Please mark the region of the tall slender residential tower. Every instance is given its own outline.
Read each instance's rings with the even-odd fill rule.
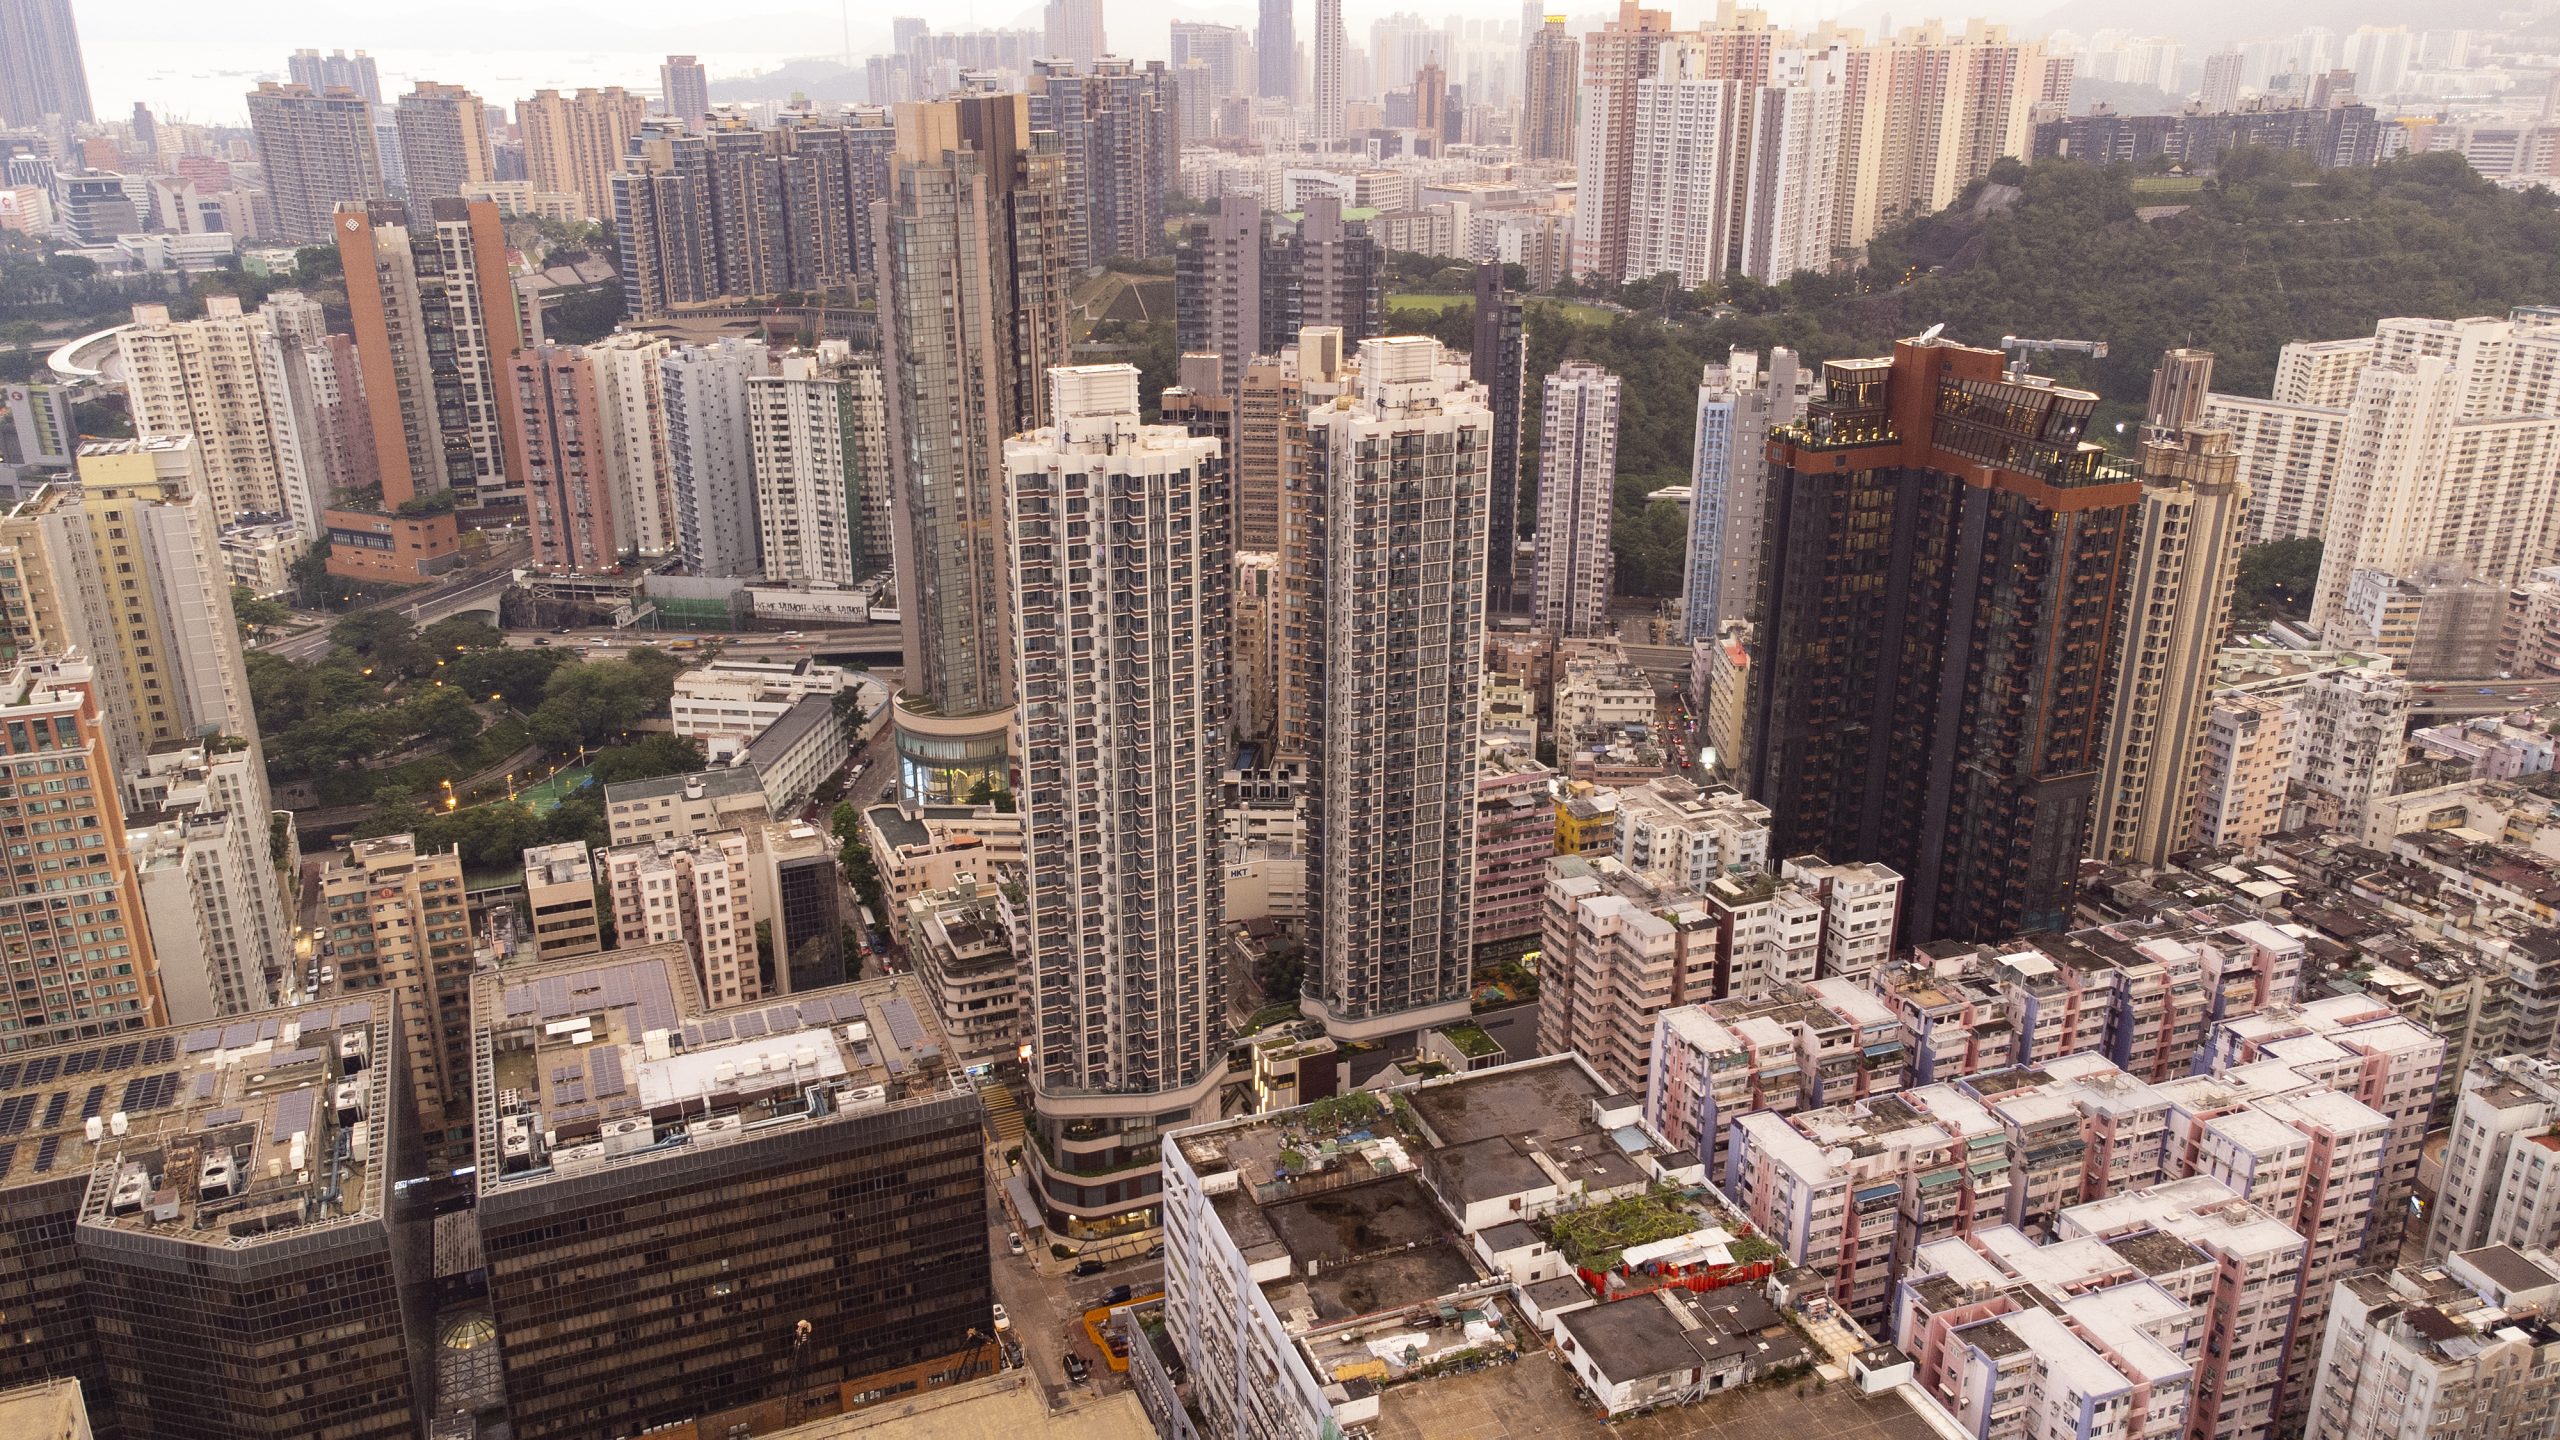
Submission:
[[[1142,66],[1122,58],[1104,57],[1073,64],[1051,60],[1035,61],[1028,81],[1031,126],[1058,135],[1074,232],[1070,244],[1072,263],[1096,269],[1116,258],[1150,258],[1166,251],[1164,200],[1175,179],[1179,143],[1175,128],[1178,101],[1171,73],[1158,61]]]
[[[613,217],[610,178],[619,170],[631,139],[640,132],[647,108],[644,97],[615,86],[602,89],[583,88],[565,96],[555,89],[543,89],[517,104],[517,122],[525,147],[526,174],[536,190],[575,195],[587,218]]]
[[[343,50],[333,50],[324,55],[318,49],[295,50],[288,58],[287,77],[291,83],[304,86],[317,93],[336,88],[348,89],[373,106],[383,102],[377,60],[361,48],[350,54]]]
[[[279,514],[287,509],[262,373],[262,344],[267,329],[263,314],[244,314],[237,296],[208,295],[201,319],[173,322],[165,305],[139,305],[118,340],[135,434],[147,438],[193,435],[213,513],[225,523],[244,513]]]
[[[337,237],[379,466],[383,505],[394,507],[418,495],[450,490],[468,504],[494,504],[517,498],[524,468],[509,387],[501,380],[523,343],[498,210],[489,202],[443,198],[416,209],[387,200],[339,207]]]
[[[1075,64],[1089,64],[1109,53],[1104,23],[1103,0],[1047,0],[1043,13],[1044,24],[1045,56],[1065,59]]]
[[[624,550],[652,560],[673,554],[677,547],[677,527],[664,394],[663,363],[674,347],[667,339],[623,331],[582,349],[594,372],[600,411],[598,436],[590,441],[603,451],[615,534]]]
[[[1284,754],[1310,756],[1320,742],[1329,579],[1322,566],[1328,492],[1309,445],[1331,433],[1311,424],[1316,416],[1359,388],[1357,366],[1345,364],[1344,337],[1338,328],[1309,327],[1280,356],[1259,358],[1248,367],[1238,415],[1238,494],[1250,497],[1257,489],[1273,491],[1280,591],[1280,643],[1274,708],[1277,749]]]
[[[1246,363],[1268,350],[1262,316],[1265,229],[1261,202],[1250,195],[1222,194],[1212,212],[1185,221],[1184,237],[1176,252],[1177,335],[1180,352],[1215,354],[1220,362],[1220,392],[1232,397],[1238,392]]]
[[[1025,95],[976,95],[898,108],[890,196],[875,212],[882,265],[880,314],[895,506],[896,570],[905,640],[907,685],[895,702],[901,789],[911,801],[963,798],[981,784],[1004,788],[1014,695],[1004,570],[1003,441],[1047,420],[1041,376],[1066,353],[1065,303],[1072,269],[1062,159],[1051,136],[1034,139]]]
[[[274,446],[283,511],[308,540],[326,533],[322,517],[339,492],[369,482],[375,473],[373,438],[362,395],[357,353],[349,336],[329,334],[323,306],[298,291],[272,292],[253,317],[258,331],[261,391],[268,411],[268,430]],[[212,313],[213,297],[207,297],[208,314]]]
[[[2405,580],[2430,562],[2453,562],[2492,585],[2514,585],[2549,557],[2552,518],[2560,513],[2560,315],[2528,306],[2503,317],[2385,319],[2370,339],[2285,347],[2274,401],[2229,403],[2218,395],[2205,407],[2208,422],[2231,424],[2240,438],[2241,470],[2264,504],[2300,518],[2284,532],[2319,534],[2324,540],[2311,624],[2325,634],[2340,633],[2351,586],[2360,570]]]
[[[1531,160],[1571,161],[1575,153],[1581,56],[1579,40],[1567,31],[1565,16],[1544,16],[1542,26],[1528,36],[1524,45],[1525,87],[1519,141],[1522,158]]]
[[[1906,877],[1903,939],[2000,939],[2069,922],[2088,836],[2106,734],[2111,665],[2124,612],[2141,486],[2082,438],[2098,397],[2005,373],[2000,353],[1933,340],[1902,342],[1891,358],[1827,362],[1823,401],[1769,441],[1769,502],[1743,756],[1747,791],[1772,811],[1773,852],[1885,863]]]
[[[1484,389],[1486,402],[1493,413],[1494,446],[1487,501],[1487,595],[1489,609],[1506,614],[1519,606],[1515,577],[1525,387],[1526,339],[1521,301],[1505,289],[1502,264],[1490,261],[1477,267],[1473,339],[1470,355],[1470,377]]]
[[[431,1150],[467,1145],[471,1130],[472,1022],[470,988],[474,949],[459,852],[420,851],[412,835],[357,840],[344,852],[327,857],[319,872],[323,928],[316,948],[346,990],[384,990],[399,1011],[400,1051],[407,1064],[409,1095]]]
[[[1165,425],[1140,425],[1136,367],[1103,365],[1051,369],[1053,423],[1007,442],[1012,622],[1021,687],[1025,897],[1037,1144],[1030,1174],[1051,1230],[1069,1235],[1154,1206],[1158,1131],[1218,1116],[1226,1037],[1220,973],[1219,778],[1228,736],[1232,573],[1220,442]]]
[[[2175,348],[2165,352],[2153,374],[2145,415],[2146,436],[2154,432],[2172,438],[2203,418],[2208,401],[2215,358],[2213,352],[2188,348]]]
[[[1611,545],[1621,383],[1618,376],[1585,362],[1568,362],[1544,382],[1533,612],[1540,627],[1558,636],[1595,635],[1606,629],[1608,603],[1613,590],[1614,562]]]
[[[1295,96],[1297,42],[1294,21],[1295,0],[1259,0],[1258,21],[1254,42],[1258,83],[1256,93],[1265,98],[1289,100]]]
[[[888,568],[885,410],[880,367],[868,356],[856,358],[842,341],[825,341],[815,353],[783,356],[779,373],[747,381],[763,570],[770,580],[845,586]]]
[[[13,126],[36,126],[55,116],[64,124],[86,125],[95,119],[81,48],[70,0],[0,0],[0,122]]]
[[[1740,224],[1743,239],[1735,262],[1742,273],[1765,283],[1777,283],[1800,271],[1829,268],[1834,254],[1834,227],[1840,187],[1840,157],[1850,116],[1851,64],[1848,46],[1835,42],[1824,48],[1788,48],[1775,51],[1766,83],[1741,97],[1748,110],[1750,147],[1743,160],[1745,189]]]
[[[423,80],[397,101],[396,120],[404,166],[407,199],[412,203],[461,195],[465,189],[496,178],[485,106],[480,96],[462,87]]]
[[[760,340],[732,338],[706,345],[677,347],[660,361],[661,396],[665,411],[670,494],[675,514],[677,554],[687,570],[700,576],[745,577],[760,573],[751,424],[748,403],[748,382],[771,369],[769,348]]]
[[[1339,148],[1347,136],[1346,93],[1347,41],[1342,12],[1342,0],[1315,0],[1315,29],[1313,95],[1314,113],[1313,136],[1320,151]]]
[[[1861,250],[1877,231],[1911,216],[1940,210],[1999,158],[2030,153],[2034,106],[2047,90],[2048,63],[2041,40],[2015,40],[2004,27],[1977,20],[1953,36],[1937,20],[1906,28],[1872,45],[1848,79],[1860,99],[1855,130],[1845,134],[1842,164],[1846,224],[1835,214],[1836,244]]]
[[[555,575],[602,575],[617,569],[624,543],[617,531],[608,454],[602,441],[603,419],[595,368],[585,353],[576,347],[544,346],[517,352],[504,377],[514,392],[513,411],[520,427],[519,449],[525,458],[527,520],[535,568]]]
[[[100,772],[108,784],[138,773],[152,754],[202,745],[215,736],[235,737],[258,757],[258,736],[236,622],[230,617],[230,581],[194,438],[178,437],[86,442],[78,455],[79,484],[43,487],[0,518],[0,543],[15,564],[8,627],[19,655],[80,653],[88,662],[103,746],[114,768]],[[257,813],[266,813],[263,760],[254,770]]]
[[[1727,34],[1683,32],[1666,37],[1655,54],[1655,71],[1636,82],[1629,164],[1623,186],[1605,186],[1597,216],[1604,264],[1595,274],[1610,284],[1670,273],[1686,288],[1722,277],[1734,257],[1751,114],[1744,97],[1754,93],[1768,61],[1765,47],[1738,54]],[[1586,139],[1605,161],[1613,138],[1589,128],[1604,116],[1586,118]],[[1605,264],[1615,235],[1624,235],[1619,266]]]
[[[8,798],[0,798],[0,820],[24,833],[32,826],[59,828],[74,837],[61,843],[91,846],[72,859],[53,862],[62,873],[0,878],[0,921],[17,932],[0,963],[12,986],[12,1003],[0,1017],[0,1044],[12,1052],[166,1024],[165,1001],[116,785],[109,781],[110,765],[89,664],[75,653],[17,665],[0,682],[0,776],[8,781]]]
[[[2102,861],[2158,867],[2186,841],[2205,764],[2206,722],[2221,644],[2226,639],[2245,528],[2250,488],[2237,478],[2237,457],[2229,432],[2207,426],[2152,433],[2142,444],[2142,502],[2115,682],[2090,852]]]
[[[1613,283],[1625,277],[1628,253],[1627,198],[1634,174],[1640,85],[1655,75],[1658,52],[1671,35],[1671,12],[1641,8],[1636,0],[1622,0],[1618,17],[1590,36],[1583,48],[1584,72],[1579,139],[1575,152],[1578,168],[1571,273],[1577,276],[1600,276]]]
[[[1340,328],[1353,344],[1376,334],[1382,311],[1381,274],[1384,253],[1362,219],[1346,218],[1339,196],[1320,194],[1311,197],[1293,233],[1273,237],[1263,256],[1261,316],[1267,350],[1308,327]]]
[[[695,55],[669,55],[660,67],[661,87],[660,112],[677,119],[688,132],[701,130],[710,111],[707,71]]]
[[[1811,380],[1790,349],[1773,348],[1764,369],[1758,352],[1732,348],[1726,363],[1705,365],[1697,394],[1689,530],[1684,573],[1684,639],[1692,642],[1719,637],[1728,626],[1753,618],[1766,504],[1766,438],[1773,427],[1791,425],[1802,415]]]
[[[90,650],[97,665],[121,665],[127,674],[143,742],[154,751],[227,737],[259,758],[260,740],[238,630],[230,615],[230,574],[218,543],[223,518],[214,510],[193,446],[180,441],[111,441],[84,444],[79,461],[80,500],[98,557],[103,610],[117,642]],[[267,811],[264,775],[255,777],[257,812]]]
[[[1305,565],[1321,595],[1311,662],[1310,784],[1317,801],[1308,857],[1308,912],[1322,962],[1301,1003],[1339,1039],[1371,1039],[1465,1016],[1472,962],[1477,729],[1484,654],[1484,572],[1493,418],[1480,389],[1425,336],[1364,341],[1354,388],[1308,417],[1307,483],[1315,503]]]
[[[246,98],[251,128],[274,213],[277,239],[304,245],[326,243],[338,205],[387,196],[370,105],[361,95],[342,88],[320,92],[304,86],[264,82]]]
[[[621,169],[607,177],[623,262],[626,309],[634,319],[664,318],[678,307],[709,301],[843,287],[871,271],[871,207],[884,193],[892,131],[883,110],[844,116],[838,124],[799,120],[759,130],[733,114],[719,117],[695,135],[664,119],[644,127],[625,153]]]

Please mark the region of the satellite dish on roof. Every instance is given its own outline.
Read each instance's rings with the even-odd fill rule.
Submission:
[[[1922,332],[1916,343],[1925,344],[1933,343],[1941,336],[1945,328],[1945,324],[1941,322],[1932,325]]]

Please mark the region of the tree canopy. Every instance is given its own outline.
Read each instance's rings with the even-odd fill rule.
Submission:
[[[2385,316],[2493,314],[2560,295],[2560,198],[2545,190],[2510,192],[2479,176],[2456,154],[2409,155],[2370,169],[2319,170],[2300,154],[2235,150],[2199,188],[2164,189],[2138,166],[2006,162],[1947,209],[1885,230],[1854,269],[1682,291],[1661,277],[1607,290],[1603,307],[1530,299],[1520,534],[1534,530],[1543,379],[1568,358],[1594,362],[1622,377],[1616,546],[1622,593],[1664,595],[1677,587],[1676,507],[1642,505],[1642,494],[1689,478],[1699,372],[1735,348],[1791,347],[1806,361],[1887,353],[1894,342],[1940,323],[1960,342],[1994,347],[2004,335],[2108,341],[2104,361],[2063,354],[2034,356],[2037,372],[2097,390],[2118,414],[2141,403],[2161,351],[2187,345],[2216,353],[2215,389],[2265,395],[2283,344],[2366,335]],[[1390,329],[1435,335],[1458,349],[1470,344],[1472,301],[1461,299],[1433,313],[1398,312]],[[1395,256],[1389,264],[1399,291],[1437,292],[1450,282],[1428,258]]]

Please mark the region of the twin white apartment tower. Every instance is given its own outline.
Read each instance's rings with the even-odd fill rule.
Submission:
[[[1213,1119],[1225,1046],[1220,965],[1219,777],[1230,753],[1236,615],[1227,463],[1218,440],[1140,421],[1138,371],[1124,364],[1049,370],[1054,423],[1006,442],[1007,538],[1028,876],[1024,903],[1036,1095],[1043,1115],[1144,1132],[1175,1110]],[[1308,416],[1308,483],[1300,491],[1318,601],[1320,683],[1309,762],[1317,801],[1309,859],[1309,910],[1322,928],[1323,975],[1308,1007],[1345,1035],[1386,1034],[1466,1014],[1471,957],[1475,734],[1482,671],[1486,526],[1493,423],[1479,387],[1426,336],[1364,341],[1354,383]]]

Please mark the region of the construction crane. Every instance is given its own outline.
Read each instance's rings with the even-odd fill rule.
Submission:
[[[2080,354],[2094,360],[2105,359],[2108,353],[2108,342],[2104,340],[2081,340],[2058,338],[2040,339],[2003,335],[2001,347],[2011,366],[2022,374],[2026,373],[2023,355],[2032,352],[2059,352]]]

